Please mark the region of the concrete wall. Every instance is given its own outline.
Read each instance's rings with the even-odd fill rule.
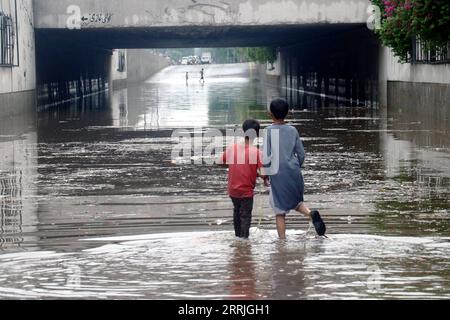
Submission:
[[[391,50],[383,46],[380,50],[380,78],[387,81],[401,81],[405,82],[428,83],[450,84],[450,64],[411,64],[407,63],[403,64],[399,63],[397,58],[393,54]]]
[[[17,67],[0,67],[0,107],[5,106],[7,98],[3,95],[9,93],[34,90],[36,85],[35,58],[34,24],[33,15],[33,4],[32,0],[17,0],[17,11],[19,47],[19,59]],[[0,0],[0,10],[8,14],[12,14],[13,18],[15,18],[14,0]]]
[[[400,64],[397,59],[388,48],[381,48],[380,53],[380,102],[383,107],[387,107],[390,116],[400,117],[410,122],[421,121],[424,129],[431,128],[450,128],[450,64]]]
[[[405,123],[419,123],[421,128],[425,130],[438,130],[447,131],[450,127],[450,85],[446,84],[437,84],[397,81],[387,81],[387,105],[389,118],[401,119]]]
[[[29,90],[31,91],[26,91],[7,93],[0,94],[0,118],[11,118],[17,115],[21,115],[25,113],[29,113],[31,109],[33,112],[36,107],[36,90]]]
[[[151,50],[140,49],[127,50],[127,58],[128,64],[127,71],[128,82],[133,83],[141,82],[146,80],[159,71],[170,65],[169,62],[166,58],[153,53]]]
[[[367,10],[370,0],[226,0],[201,0],[197,1],[187,0],[152,1],[146,0],[35,0],[35,12],[37,28],[66,28],[69,20],[69,24],[74,22],[71,16],[76,17],[77,11],[68,12],[67,7],[74,5],[80,8],[80,12],[86,19],[82,24],[83,28],[151,27],[185,26],[192,25],[270,25],[293,24],[334,23],[364,23],[368,20]],[[93,21],[91,15],[95,15]],[[95,19],[100,15],[101,19]]]

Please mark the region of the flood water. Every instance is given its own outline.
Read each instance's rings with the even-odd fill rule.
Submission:
[[[304,170],[307,205],[320,210],[328,226],[329,239],[316,238],[303,218],[295,214],[288,217],[288,241],[277,241],[274,218],[269,206],[267,190],[260,184],[257,188],[251,241],[235,240],[232,224],[232,206],[226,194],[226,170],[212,166],[189,164],[178,165],[171,160],[173,129],[184,129],[192,133],[195,128],[233,128],[248,118],[257,118],[265,126],[270,123],[266,110],[268,100],[283,95],[274,85],[259,79],[255,66],[244,64],[207,66],[205,85],[198,82],[200,66],[171,66],[142,84],[112,93],[93,96],[44,111],[0,120],[0,298],[171,299],[319,299],[450,298],[450,132],[444,118],[443,125],[426,119],[413,119],[408,112],[393,107],[387,111],[371,109],[339,108],[296,110],[288,120],[300,130],[307,154]],[[185,81],[185,71],[191,74],[189,85]]]

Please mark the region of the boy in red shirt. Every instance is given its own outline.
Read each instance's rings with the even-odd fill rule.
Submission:
[[[228,192],[234,206],[234,226],[236,237],[247,239],[249,236],[249,232],[251,224],[254,199],[254,190],[258,176],[264,178],[259,171],[262,167],[262,153],[258,148],[253,146],[254,139],[259,135],[260,123],[255,120],[246,120],[243,125],[243,129],[245,133],[245,144],[236,143],[227,148],[218,163],[229,168],[228,177]]]

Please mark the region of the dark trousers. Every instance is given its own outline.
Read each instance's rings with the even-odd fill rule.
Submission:
[[[249,238],[249,232],[251,224],[252,216],[253,205],[254,199],[252,198],[235,198],[231,197],[234,207],[234,225],[235,233],[236,237],[245,238]]]

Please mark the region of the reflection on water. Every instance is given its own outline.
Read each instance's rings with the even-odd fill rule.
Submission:
[[[419,230],[430,235],[442,232],[445,234],[449,231],[450,187],[450,132],[445,125],[448,119],[440,119],[412,118],[411,113],[399,112],[393,105],[389,111],[389,118],[383,123],[380,138],[385,161],[386,173],[389,184],[381,190],[377,204],[378,212],[383,214],[375,218],[382,228],[393,229],[400,224],[406,233],[415,233]]]
[[[258,293],[256,284],[257,280],[257,263],[254,259],[252,251],[252,244],[248,242],[235,241],[234,246],[229,258],[230,259],[228,271],[230,286],[230,291],[229,298],[251,300],[260,298],[263,296]]]
[[[30,233],[36,229],[37,219],[36,189],[35,184],[37,165],[37,157],[36,144],[37,140],[34,116],[24,115],[10,119],[0,119],[0,250],[11,249],[18,250],[23,242],[35,243],[36,239],[32,237],[25,238],[24,233]]]
[[[4,254],[0,255],[0,297],[159,298],[232,298],[236,299],[363,298],[449,297],[449,165],[450,156],[448,127],[430,125],[425,121],[412,121],[392,112],[387,116],[375,110],[354,108],[297,109],[288,120],[300,130],[307,152],[307,159],[304,170],[308,204],[321,210],[329,225],[330,240],[311,239],[302,233],[308,226],[302,217],[289,216],[289,238],[287,243],[277,242],[274,231],[274,218],[268,203],[267,190],[258,185],[254,213],[255,225],[261,220],[260,229],[253,229],[251,242],[236,242],[232,237],[231,203],[226,195],[226,172],[221,168],[192,165],[176,166],[170,160],[173,144],[171,135],[174,128],[212,127],[222,128],[240,125],[246,118],[257,118],[265,126],[270,123],[266,110],[268,100],[280,94],[273,87],[265,88],[258,79],[256,69],[248,65],[206,66],[206,83],[199,83],[199,66],[179,66],[166,69],[143,84],[109,94],[99,94],[39,113],[37,122],[24,115],[18,120],[3,120],[0,128],[0,237]],[[191,75],[188,85],[184,82],[186,71]]]
[[[255,111],[261,111],[260,106],[266,101],[262,96],[263,92],[261,87],[255,85],[251,81],[256,79],[250,77],[256,72],[253,67],[245,68],[239,65],[229,65],[225,68],[217,64],[207,67],[205,83],[199,82],[200,66],[170,67],[155,75],[140,86],[136,86],[113,93],[112,107],[115,123],[124,124],[137,130],[152,130],[163,129],[221,126],[225,124],[239,123],[242,119],[251,115],[255,116]],[[185,78],[186,71],[192,75],[186,86]],[[124,105],[125,100],[128,104]]]

